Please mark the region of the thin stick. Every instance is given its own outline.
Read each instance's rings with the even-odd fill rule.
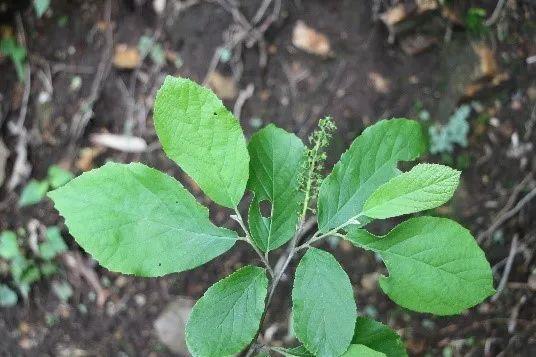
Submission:
[[[29,174],[31,169],[27,159],[27,150],[28,134],[24,124],[26,118],[31,86],[31,69],[29,63],[26,67],[25,78],[25,84],[22,102],[17,122],[15,123],[10,122],[10,131],[14,134],[19,135],[15,149],[17,154],[9,181],[7,185],[8,190],[12,190],[19,185],[22,179],[26,178]]]
[[[485,21],[485,25],[487,26],[491,26],[496,23],[496,22],[498,19],[503,7],[505,3],[505,0],[498,0],[497,4],[491,16]]]
[[[515,207],[509,210],[497,218],[493,224],[485,231],[478,236],[478,242],[481,243],[485,239],[490,237],[496,229],[502,225],[505,222],[514,216],[529,202],[536,196],[536,186],[516,204]]]
[[[226,40],[224,44],[216,48],[210,61],[207,71],[203,80],[202,84],[206,86],[211,76],[216,69],[220,61],[222,50],[232,51],[238,45],[249,48],[258,43],[260,54],[259,62],[262,68],[266,65],[267,58],[266,53],[266,44],[263,36],[268,29],[277,19],[279,15],[281,7],[281,0],[275,0],[272,12],[267,16],[263,22],[259,24],[259,22],[265,14],[273,0],[265,0],[254,16],[251,22],[241,13],[235,1],[215,0],[208,1],[219,5],[232,15],[235,24],[240,27],[239,31]]]
[[[527,297],[526,295],[523,295],[519,301],[512,309],[511,315],[508,322],[508,332],[512,334],[515,330],[517,325],[519,312],[520,308],[526,303]]]
[[[252,23],[255,24],[256,24],[263,18],[266,11],[272,2],[274,0],[264,0],[254,17],[253,16]]]
[[[504,289],[508,281],[515,255],[518,253],[518,235],[514,235],[511,245],[510,250],[502,276],[496,292],[491,299],[491,301],[496,301],[499,297]]]
[[[253,95],[255,87],[254,87],[253,83],[250,83],[245,89],[241,90],[236,101],[233,109],[233,113],[236,118],[240,121],[241,112],[243,107],[243,106],[248,99]]]
[[[530,139],[533,129],[536,123],[536,105],[535,105],[532,107],[530,119],[526,122],[525,127],[526,130],[524,136],[524,140],[527,141]]]
[[[99,96],[103,81],[106,78],[111,66],[111,56],[113,45],[113,33],[111,21],[111,1],[108,0],[105,5],[105,21],[107,22],[106,39],[105,49],[102,53],[100,61],[98,65],[96,74],[91,86],[90,95],[80,103],[79,110],[73,117],[71,129],[71,146],[73,147],[82,134],[93,114],[93,107]]]

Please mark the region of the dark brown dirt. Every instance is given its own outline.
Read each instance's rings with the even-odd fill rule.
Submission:
[[[252,82],[255,86],[254,96],[244,105],[241,117],[243,127],[249,136],[256,128],[255,118],[260,118],[263,124],[272,122],[306,139],[320,117],[331,114],[340,129],[330,151],[330,162],[335,162],[340,154],[363,128],[381,118],[417,116],[416,103],[421,103],[432,112],[436,112],[446,93],[443,82],[450,75],[443,67],[448,45],[444,43],[418,56],[406,56],[397,45],[388,45],[386,29],[373,20],[371,5],[364,1],[284,1],[280,17],[265,34],[268,50],[267,67],[259,68],[259,48],[244,49],[241,58],[243,73],[237,87],[242,89]],[[0,311],[0,355],[100,355],[157,356],[171,354],[154,335],[153,322],[169,301],[180,295],[197,298],[214,282],[256,258],[246,246],[239,245],[231,252],[194,271],[157,279],[122,277],[94,266],[110,296],[104,307],[98,307],[91,287],[83,280],[77,280],[61,262],[63,276],[73,283],[75,293],[68,303],[61,303],[52,292],[48,280],[34,285],[28,303]],[[26,125],[32,136],[28,146],[33,178],[43,178],[49,165],[58,162],[71,165],[77,158],[79,148],[89,146],[89,134],[99,132],[123,133],[128,125],[128,100],[119,82],[130,84],[131,72],[112,68],[95,103],[93,116],[73,151],[69,150],[71,118],[90,92],[94,75],[60,70],[51,75],[53,91],[49,112],[38,105],[38,97],[45,87],[37,72],[59,63],[76,67],[76,72],[96,69],[106,44],[102,28],[103,1],[52,1],[52,14],[39,21],[29,9],[22,14],[33,73],[32,92]],[[339,257],[354,284],[360,311],[389,324],[401,332],[411,355],[442,355],[494,356],[503,351],[506,356],[536,356],[536,296],[525,284],[536,265],[533,255],[517,255],[509,280],[511,285],[496,302],[488,301],[460,316],[441,318],[409,312],[398,307],[376,289],[368,290],[363,287],[363,277],[384,269],[377,259],[343,243],[322,245]],[[488,227],[517,184],[536,166],[533,151],[527,155],[527,162],[507,156],[513,132],[523,136],[535,103],[528,93],[535,88],[536,64],[528,65],[524,59],[536,53],[534,20],[532,24],[511,20],[507,40],[494,45],[502,66],[511,75],[508,83],[479,98],[485,116],[499,118],[499,126],[493,126],[473,115],[469,148],[456,150],[452,157],[466,156],[470,163],[463,173],[463,184],[452,204],[439,212],[464,222],[476,235]],[[148,59],[142,69],[147,75],[147,89],[139,84],[135,99],[150,97],[151,84],[160,73],[180,74],[202,82],[214,51],[223,41],[222,35],[233,22],[231,15],[218,5],[204,2],[185,10],[162,27],[162,42],[165,48],[179,54],[185,64],[178,70],[169,64],[153,74]],[[113,2],[112,15],[114,42],[136,45],[140,36],[153,33],[159,21],[148,1],[134,2]],[[483,245],[492,266],[507,257],[513,235],[518,235],[527,253],[533,253],[536,242],[535,200],[502,227],[502,239],[489,240]],[[47,225],[57,224],[61,221],[48,200],[21,210],[16,204],[21,189],[7,193],[5,186],[0,189],[0,230],[24,227],[32,217]],[[142,136],[152,149],[140,155],[107,150],[95,160],[95,167],[110,159],[121,161],[141,161],[178,177],[198,194],[191,182],[160,150],[149,114],[146,125],[135,125],[134,132]],[[11,151],[17,139],[10,134],[6,123],[18,114],[22,89],[9,62],[0,60],[0,132]],[[301,51],[291,45],[292,28],[299,19],[328,36],[334,55],[324,59]],[[271,308],[265,325],[279,324],[274,338],[281,343],[287,334],[289,285],[285,281]],[[385,94],[376,90],[369,76],[374,72],[386,79],[390,85]],[[210,205],[213,221],[229,225],[228,212]],[[471,40],[465,32],[456,29],[452,39],[470,47]],[[258,2],[243,2],[243,14],[251,17]],[[529,5],[519,0],[518,13],[510,9],[510,17],[521,16]],[[83,85],[76,92],[69,88],[74,76],[80,76]],[[515,330],[508,331],[514,309],[518,309]],[[218,71],[231,75],[232,65],[219,64]],[[440,114],[432,121],[443,122],[450,113]],[[536,143],[536,129],[524,142]],[[63,28],[57,22],[65,15],[69,18]],[[13,155],[8,162],[8,176],[13,164]],[[503,271],[503,266],[497,268],[497,282]],[[429,156],[426,161],[440,161],[439,157]],[[70,238],[69,245],[74,250],[79,249]],[[303,78],[293,84],[293,78],[302,74]],[[232,108],[234,100],[225,104]]]

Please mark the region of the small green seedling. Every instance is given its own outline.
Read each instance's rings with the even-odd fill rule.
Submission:
[[[156,131],[165,153],[183,169],[215,203],[233,210],[231,217],[239,223],[242,233],[214,226],[209,219],[209,212],[174,178],[140,163],[123,164],[110,163],[82,175],[49,194],[77,242],[103,266],[112,271],[148,277],[155,277],[195,268],[230,250],[240,240],[254,248],[263,267],[247,265],[210,287],[194,306],[186,328],[186,341],[192,356],[222,356],[278,353],[289,356],[406,356],[406,351],[398,335],[383,324],[358,315],[354,292],[350,279],[332,254],[314,246],[329,236],[337,236],[380,256],[390,274],[379,279],[380,288],[396,303],[410,310],[441,315],[457,314],[477,304],[494,292],[490,266],[470,232],[454,221],[445,218],[422,216],[408,219],[381,237],[364,229],[371,221],[415,213],[440,206],[451,198],[458,184],[460,172],[442,165],[420,164],[405,173],[398,169],[397,162],[414,160],[427,150],[425,136],[418,122],[405,119],[383,120],[368,128],[355,140],[326,178],[321,178],[326,146],[334,128],[330,118],[322,119],[307,148],[298,137],[270,124],[255,134],[247,144],[238,121],[211,91],[187,79],[168,77],[156,97],[154,115]],[[289,349],[263,345],[257,342],[269,303],[293,258],[299,258],[292,290],[293,331],[302,345]],[[246,189],[253,194],[246,223],[238,207]],[[310,236],[306,236],[305,222],[315,214],[318,231]],[[287,250],[276,265],[270,253],[287,244]]]
[[[0,39],[0,53],[4,56],[10,58],[15,68],[18,78],[20,82],[24,82],[25,76],[25,72],[26,60],[27,52],[25,48],[19,45],[13,37],[5,37]]]
[[[71,172],[63,169],[56,165],[52,165],[48,168],[47,177],[45,180],[39,180],[31,179],[28,183],[22,190],[19,201],[19,206],[22,207],[39,203],[43,199],[50,188],[55,189],[61,187],[75,177]]]
[[[449,119],[446,125],[442,126],[436,124],[428,128],[430,143],[430,152],[433,154],[439,154],[452,153],[456,144],[462,147],[467,147],[468,143],[467,135],[468,136],[470,127],[467,121],[471,113],[471,107],[468,105],[461,105]]]
[[[468,10],[465,16],[465,25],[470,34],[476,36],[480,36],[484,34],[489,30],[486,24],[486,10],[482,8],[476,7],[472,7],[468,9]]]
[[[41,18],[50,7],[50,0],[33,0],[33,6],[36,13],[37,18]]]
[[[148,36],[141,36],[138,43],[138,49],[142,58],[149,56],[154,63],[160,65],[164,65],[166,60],[165,52],[160,43],[154,41],[154,39]],[[176,62],[177,65],[180,62]],[[177,68],[181,66],[179,65]]]
[[[11,231],[3,231],[0,235],[0,263],[2,260],[8,263],[8,272],[10,272],[13,284],[26,301],[32,284],[38,281],[42,278],[48,278],[57,272],[57,267],[54,260],[57,256],[68,249],[61,235],[60,228],[53,226],[46,228],[41,242],[36,243],[33,254],[30,254],[18,238],[16,233]],[[6,307],[15,305],[18,301],[18,297],[15,291],[6,285],[0,285],[0,306]]]

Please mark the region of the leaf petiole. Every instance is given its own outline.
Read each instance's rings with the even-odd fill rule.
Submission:
[[[234,208],[235,215],[230,215],[230,217],[238,223],[244,232],[245,236],[242,240],[246,241],[253,249],[259,257],[265,266],[269,273],[272,278],[274,278],[274,272],[272,268],[269,263],[268,259],[267,254],[265,255],[262,253],[251,239],[250,234],[237,207]]]
[[[335,228],[327,232],[322,234],[318,231],[307,241],[301,245],[295,248],[294,251],[297,252],[300,250],[305,249],[309,247],[314,243],[329,236],[336,236],[344,238],[344,235],[338,233],[338,231],[345,228],[350,225],[361,225],[361,222],[357,219],[364,215],[361,213],[351,218],[346,221],[346,222]]]

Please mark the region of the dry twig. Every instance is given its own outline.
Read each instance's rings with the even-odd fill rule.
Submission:
[[[241,90],[235,103],[233,111],[234,116],[239,120],[241,115],[242,108],[246,101],[253,95],[255,87],[254,87],[253,83],[250,83],[245,89]]]
[[[29,138],[29,135],[24,125],[27,112],[31,86],[31,70],[29,65],[26,66],[25,81],[25,85],[21,107],[18,118],[16,123],[9,122],[9,128],[11,133],[18,136],[17,142],[15,147],[16,157],[13,168],[7,187],[8,190],[12,190],[18,186],[22,181],[28,177],[31,171],[31,166],[27,159],[27,146]]]
[[[514,260],[515,256],[518,252],[518,235],[514,235],[511,245],[510,250],[503,273],[495,294],[491,299],[491,301],[495,301],[499,298],[507,283],[511,270]]]
[[[495,24],[499,18],[500,15],[506,1],[504,0],[498,0],[497,4],[491,16],[485,21],[485,25],[487,26],[491,26]]]
[[[99,279],[96,273],[83,259],[81,255],[77,252],[67,252],[62,255],[65,264],[78,276],[82,276],[89,284],[93,289],[97,295],[97,304],[99,307],[103,307],[109,295],[109,292],[101,286]]]
[[[508,330],[511,334],[515,331],[517,324],[519,313],[520,308],[525,304],[527,299],[526,295],[523,295],[519,301],[512,309],[512,310],[510,318],[508,322]]]
[[[493,224],[487,229],[483,232],[478,235],[477,240],[480,244],[481,243],[492,235],[498,227],[499,227],[505,222],[514,216],[529,202],[536,196],[536,187],[534,188],[526,195],[512,208],[515,202],[517,196],[532,180],[533,173],[529,173],[514,189],[510,198],[504,208],[495,216],[493,220]]]
[[[111,68],[111,60],[113,45],[113,30],[111,20],[111,0],[107,0],[105,7],[105,15],[104,17],[107,24],[105,39],[105,47],[100,59],[94,79],[91,86],[90,95],[80,103],[77,113],[73,116],[71,130],[71,148],[74,148],[78,140],[82,135],[86,127],[93,115],[93,107],[96,101],[98,100],[103,83],[107,76]]]
[[[232,52],[238,45],[250,48],[257,44],[259,48],[259,65],[264,68],[267,63],[266,42],[264,39],[264,34],[277,19],[281,9],[281,0],[264,0],[250,22],[240,11],[235,1],[231,0],[208,0],[219,5],[232,15],[234,22],[233,26],[238,27],[239,30],[232,33],[223,45],[217,47],[214,52],[208,67],[206,74],[202,83],[206,85],[210,77],[215,70],[220,61],[222,51],[228,51]],[[265,16],[268,9],[273,3],[272,12],[260,23],[261,19]]]

